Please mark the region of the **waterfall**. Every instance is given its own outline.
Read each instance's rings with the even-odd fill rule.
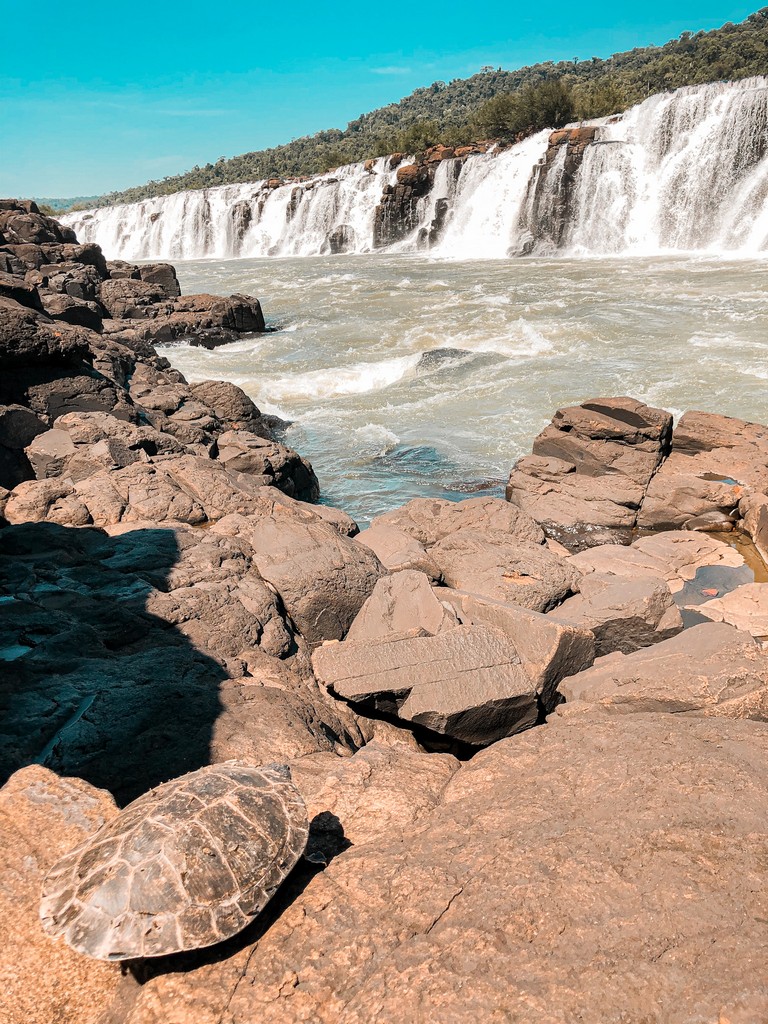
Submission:
[[[128,260],[320,255],[330,252],[372,252],[376,211],[386,189],[391,202],[411,203],[406,235],[384,249],[403,251],[430,248],[435,255],[456,258],[504,258],[512,254],[564,252],[577,255],[644,254],[684,251],[754,255],[768,250],[768,78],[690,87],[652,97],[621,115],[585,123],[569,142],[566,132],[541,132],[508,149],[442,160],[432,169],[428,194],[409,199],[388,157],[351,165],[304,181],[237,184],[184,192],[137,203],[74,213],[62,217],[83,241],[97,241],[108,254]]]

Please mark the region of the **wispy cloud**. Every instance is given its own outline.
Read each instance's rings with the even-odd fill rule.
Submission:
[[[412,73],[412,68],[404,66],[391,65],[389,66],[385,66],[373,68],[370,69],[371,73],[381,75],[406,75]]]

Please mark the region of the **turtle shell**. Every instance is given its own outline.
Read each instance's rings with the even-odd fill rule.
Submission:
[[[101,960],[120,960],[164,955],[214,944],[239,932],[262,910],[303,853],[309,836],[306,807],[285,766],[254,767],[232,761],[205,767],[164,784],[136,799],[88,840],[57,861],[45,877],[40,914],[44,929],[54,937],[62,936],[75,950]]]

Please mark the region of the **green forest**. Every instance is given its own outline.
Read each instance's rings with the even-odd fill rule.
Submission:
[[[768,74],[768,8],[764,8],[737,25],[730,23],[710,32],[685,33],[662,46],[639,48],[603,59],[545,62],[513,71],[487,67],[468,79],[434,82],[399,101],[352,120],[344,130],[331,129],[278,146],[198,166],[185,173],[101,197],[93,206],[139,201],[184,190],[277,177],[297,177],[321,173],[346,163],[397,152],[417,153],[435,144],[460,145],[488,139],[511,140],[544,127],[556,128],[570,121],[619,113],[652,94],[684,86]]]

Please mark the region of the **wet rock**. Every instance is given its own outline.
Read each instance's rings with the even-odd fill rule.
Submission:
[[[598,659],[593,667],[562,681],[559,688],[567,702],[590,702],[612,712],[629,713],[660,711],[732,718],[750,718],[768,721],[768,657],[751,635],[724,623],[708,623],[696,626],[666,641],[630,654],[614,653]]]
[[[120,984],[120,970],[115,965],[96,964],[79,955],[62,943],[52,943],[39,926],[39,905],[42,880],[54,862],[93,833],[118,812],[111,795],[80,780],[60,778],[45,768],[35,765],[16,772],[0,790],[0,940],[4,952],[0,969],[0,1006],[7,1024],[96,1024]]]
[[[539,711],[535,691],[512,644],[500,630],[483,626],[457,626],[434,635],[390,634],[382,638],[323,645],[313,653],[312,662],[316,677],[338,696],[388,714],[395,714],[401,719],[469,744],[484,745],[534,725]]]
[[[595,572],[580,579],[579,593],[567,600],[550,614],[559,621],[593,631],[596,643],[596,652],[599,657],[618,650],[625,654],[670,638],[683,629],[683,622],[668,585],[664,580],[641,576],[634,579]]]
[[[405,570],[379,580],[350,627],[347,637],[348,641],[361,641],[415,629],[433,635],[459,624],[456,615],[442,598],[441,590],[432,587],[428,576],[421,572],[410,570]]]

